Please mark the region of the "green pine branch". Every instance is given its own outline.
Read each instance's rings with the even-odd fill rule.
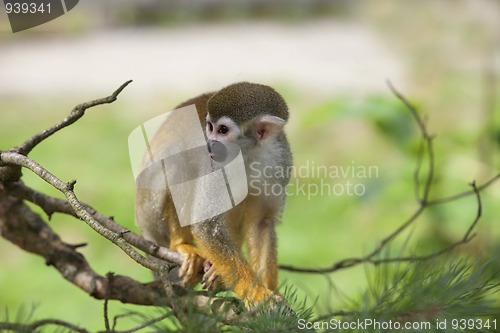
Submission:
[[[500,305],[493,295],[500,290],[499,278],[490,271],[490,263],[471,262],[466,259],[449,259],[442,257],[429,260],[412,262],[398,267],[395,271],[391,271],[389,266],[379,266],[369,283],[367,288],[356,301],[352,301],[347,307],[351,310],[346,315],[328,314],[315,319],[316,326],[320,331],[355,332],[385,332],[389,329],[402,330],[406,332],[498,332],[500,324]]]

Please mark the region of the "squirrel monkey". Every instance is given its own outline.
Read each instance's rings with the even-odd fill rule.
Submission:
[[[271,299],[277,302],[281,301],[277,288],[278,277],[277,250],[275,225],[280,219],[285,202],[285,188],[289,181],[289,170],[292,165],[292,156],[283,128],[288,119],[288,109],[283,97],[270,87],[246,82],[241,82],[226,87],[217,92],[204,94],[180,104],[178,108],[194,104],[201,122],[206,124],[207,154],[216,161],[219,144],[237,144],[241,150],[246,170],[249,193],[245,199],[228,211],[208,220],[181,228],[170,191],[154,191],[138,188],[136,198],[136,221],[145,238],[179,252],[184,258],[178,274],[184,286],[194,286],[203,278],[204,287],[213,288],[218,282],[233,290],[243,300],[248,307],[265,299]],[[153,151],[175,134],[166,132],[164,123],[150,142]],[[247,246],[248,261],[242,253],[243,243]]]

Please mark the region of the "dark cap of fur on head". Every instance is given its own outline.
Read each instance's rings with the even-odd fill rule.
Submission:
[[[215,121],[223,116],[230,116],[237,124],[242,124],[254,118],[259,115],[267,114],[279,117],[286,121],[288,120],[288,108],[282,96],[269,86],[245,82],[240,82],[228,86],[222,89],[211,97],[208,101],[207,108],[212,120]]]

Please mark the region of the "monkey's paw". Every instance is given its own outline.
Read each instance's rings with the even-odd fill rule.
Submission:
[[[296,313],[286,301],[282,295],[278,292],[275,292],[272,296],[261,301],[251,310],[253,313],[276,314],[287,317],[295,317]]]
[[[197,250],[194,246],[187,244],[182,244],[175,247],[175,250],[179,252],[183,257],[183,262],[179,270],[179,277],[184,287],[192,287],[196,285],[201,279],[201,273],[203,265],[204,259],[199,255]]]
[[[264,287],[256,287],[252,296],[245,298],[245,307],[252,313],[256,312],[260,312],[264,309],[273,310],[277,309],[284,301],[283,297],[278,293]]]
[[[204,268],[204,274],[202,280],[202,284],[203,288],[213,292],[217,292],[225,289],[217,273],[215,267],[207,258],[204,262],[203,270]]]

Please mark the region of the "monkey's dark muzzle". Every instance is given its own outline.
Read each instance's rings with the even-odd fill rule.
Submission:
[[[207,143],[207,147],[209,154],[210,157],[215,161],[221,163],[227,160],[228,156],[228,151],[225,145],[219,141],[215,140],[208,140]]]

